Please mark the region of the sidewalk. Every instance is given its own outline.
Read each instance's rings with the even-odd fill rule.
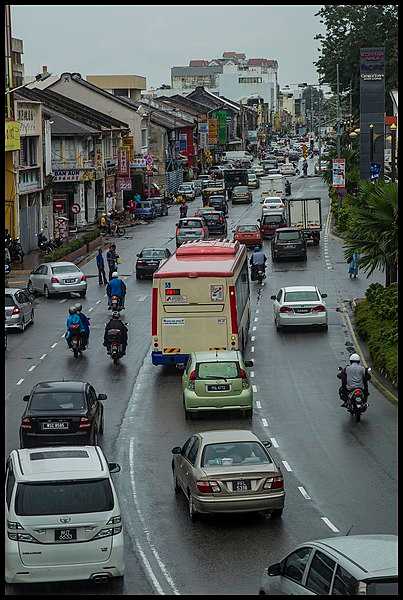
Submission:
[[[24,256],[23,264],[12,263],[12,270],[7,279],[8,283],[8,287],[19,287],[23,284],[26,284],[28,276],[32,270],[36,268],[43,260],[39,250],[35,250]]]

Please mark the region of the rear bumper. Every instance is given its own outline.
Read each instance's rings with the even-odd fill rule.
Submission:
[[[233,410],[241,410],[253,408],[253,395],[252,388],[250,387],[247,389],[243,390],[239,393],[234,395],[222,396],[218,395],[214,397],[210,396],[205,397],[201,396],[190,390],[185,389],[184,394],[185,408],[191,412],[196,411]]]
[[[64,446],[65,445],[91,445],[90,441],[91,437],[91,432],[87,431],[62,434],[58,433],[52,434],[31,433],[21,432],[20,430],[20,441],[25,448],[44,447],[58,445]]]
[[[152,351],[151,355],[152,357],[152,364],[157,366],[160,365],[167,365],[186,364],[189,355],[185,354],[164,354],[160,351]]]
[[[6,317],[5,324],[5,328],[8,329],[17,328],[21,328],[22,322],[22,315],[20,314],[13,317]]]
[[[72,292],[83,292],[87,290],[87,283],[88,282],[84,281],[79,283],[73,284],[50,284],[48,287],[49,293],[54,294]]]
[[[225,498],[204,498],[200,496],[193,497],[195,508],[197,512],[204,513],[228,513],[235,512],[239,513],[248,512],[256,512],[266,510],[272,510],[284,508],[285,492],[281,492],[264,495],[258,495],[240,498],[239,497]]]
[[[274,250],[273,253],[278,259],[285,258],[300,258],[305,257],[306,253],[306,249],[302,250],[298,249],[299,250]]]
[[[281,326],[292,326],[307,325],[305,326],[314,325],[323,326],[327,324],[327,313],[319,313],[318,315],[314,315],[309,313],[305,314],[295,314],[290,316],[286,313],[278,313],[278,321]]]
[[[154,266],[152,267],[136,267],[136,274],[144,275],[152,277],[154,273],[158,270],[159,267],[158,266]]]

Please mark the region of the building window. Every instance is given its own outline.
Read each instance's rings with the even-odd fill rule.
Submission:
[[[112,137],[108,136],[104,139],[104,154],[105,158],[111,158],[111,138]]]
[[[117,158],[117,152],[118,144],[118,140],[116,136],[115,135],[112,139],[112,156],[113,158]]]
[[[141,144],[142,148],[147,148],[148,144],[148,140],[147,129],[142,129],[141,132]]]
[[[129,89],[113,89],[113,93],[116,97],[117,96],[129,97]]]
[[[240,84],[255,84],[262,83],[262,77],[239,77],[238,80]]]

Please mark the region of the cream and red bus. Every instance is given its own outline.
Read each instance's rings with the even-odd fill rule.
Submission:
[[[153,276],[151,325],[152,341],[152,361],[153,365],[186,363],[189,353],[196,351],[235,350],[244,350],[247,342],[250,319],[250,293],[247,254],[246,247],[238,242],[206,241],[196,241],[183,244],[160,268]]]

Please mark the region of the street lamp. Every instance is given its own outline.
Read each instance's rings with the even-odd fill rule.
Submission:
[[[390,129],[391,137],[391,176],[392,182],[395,182],[396,178],[396,138],[397,128],[396,124],[392,123],[389,128]]]

